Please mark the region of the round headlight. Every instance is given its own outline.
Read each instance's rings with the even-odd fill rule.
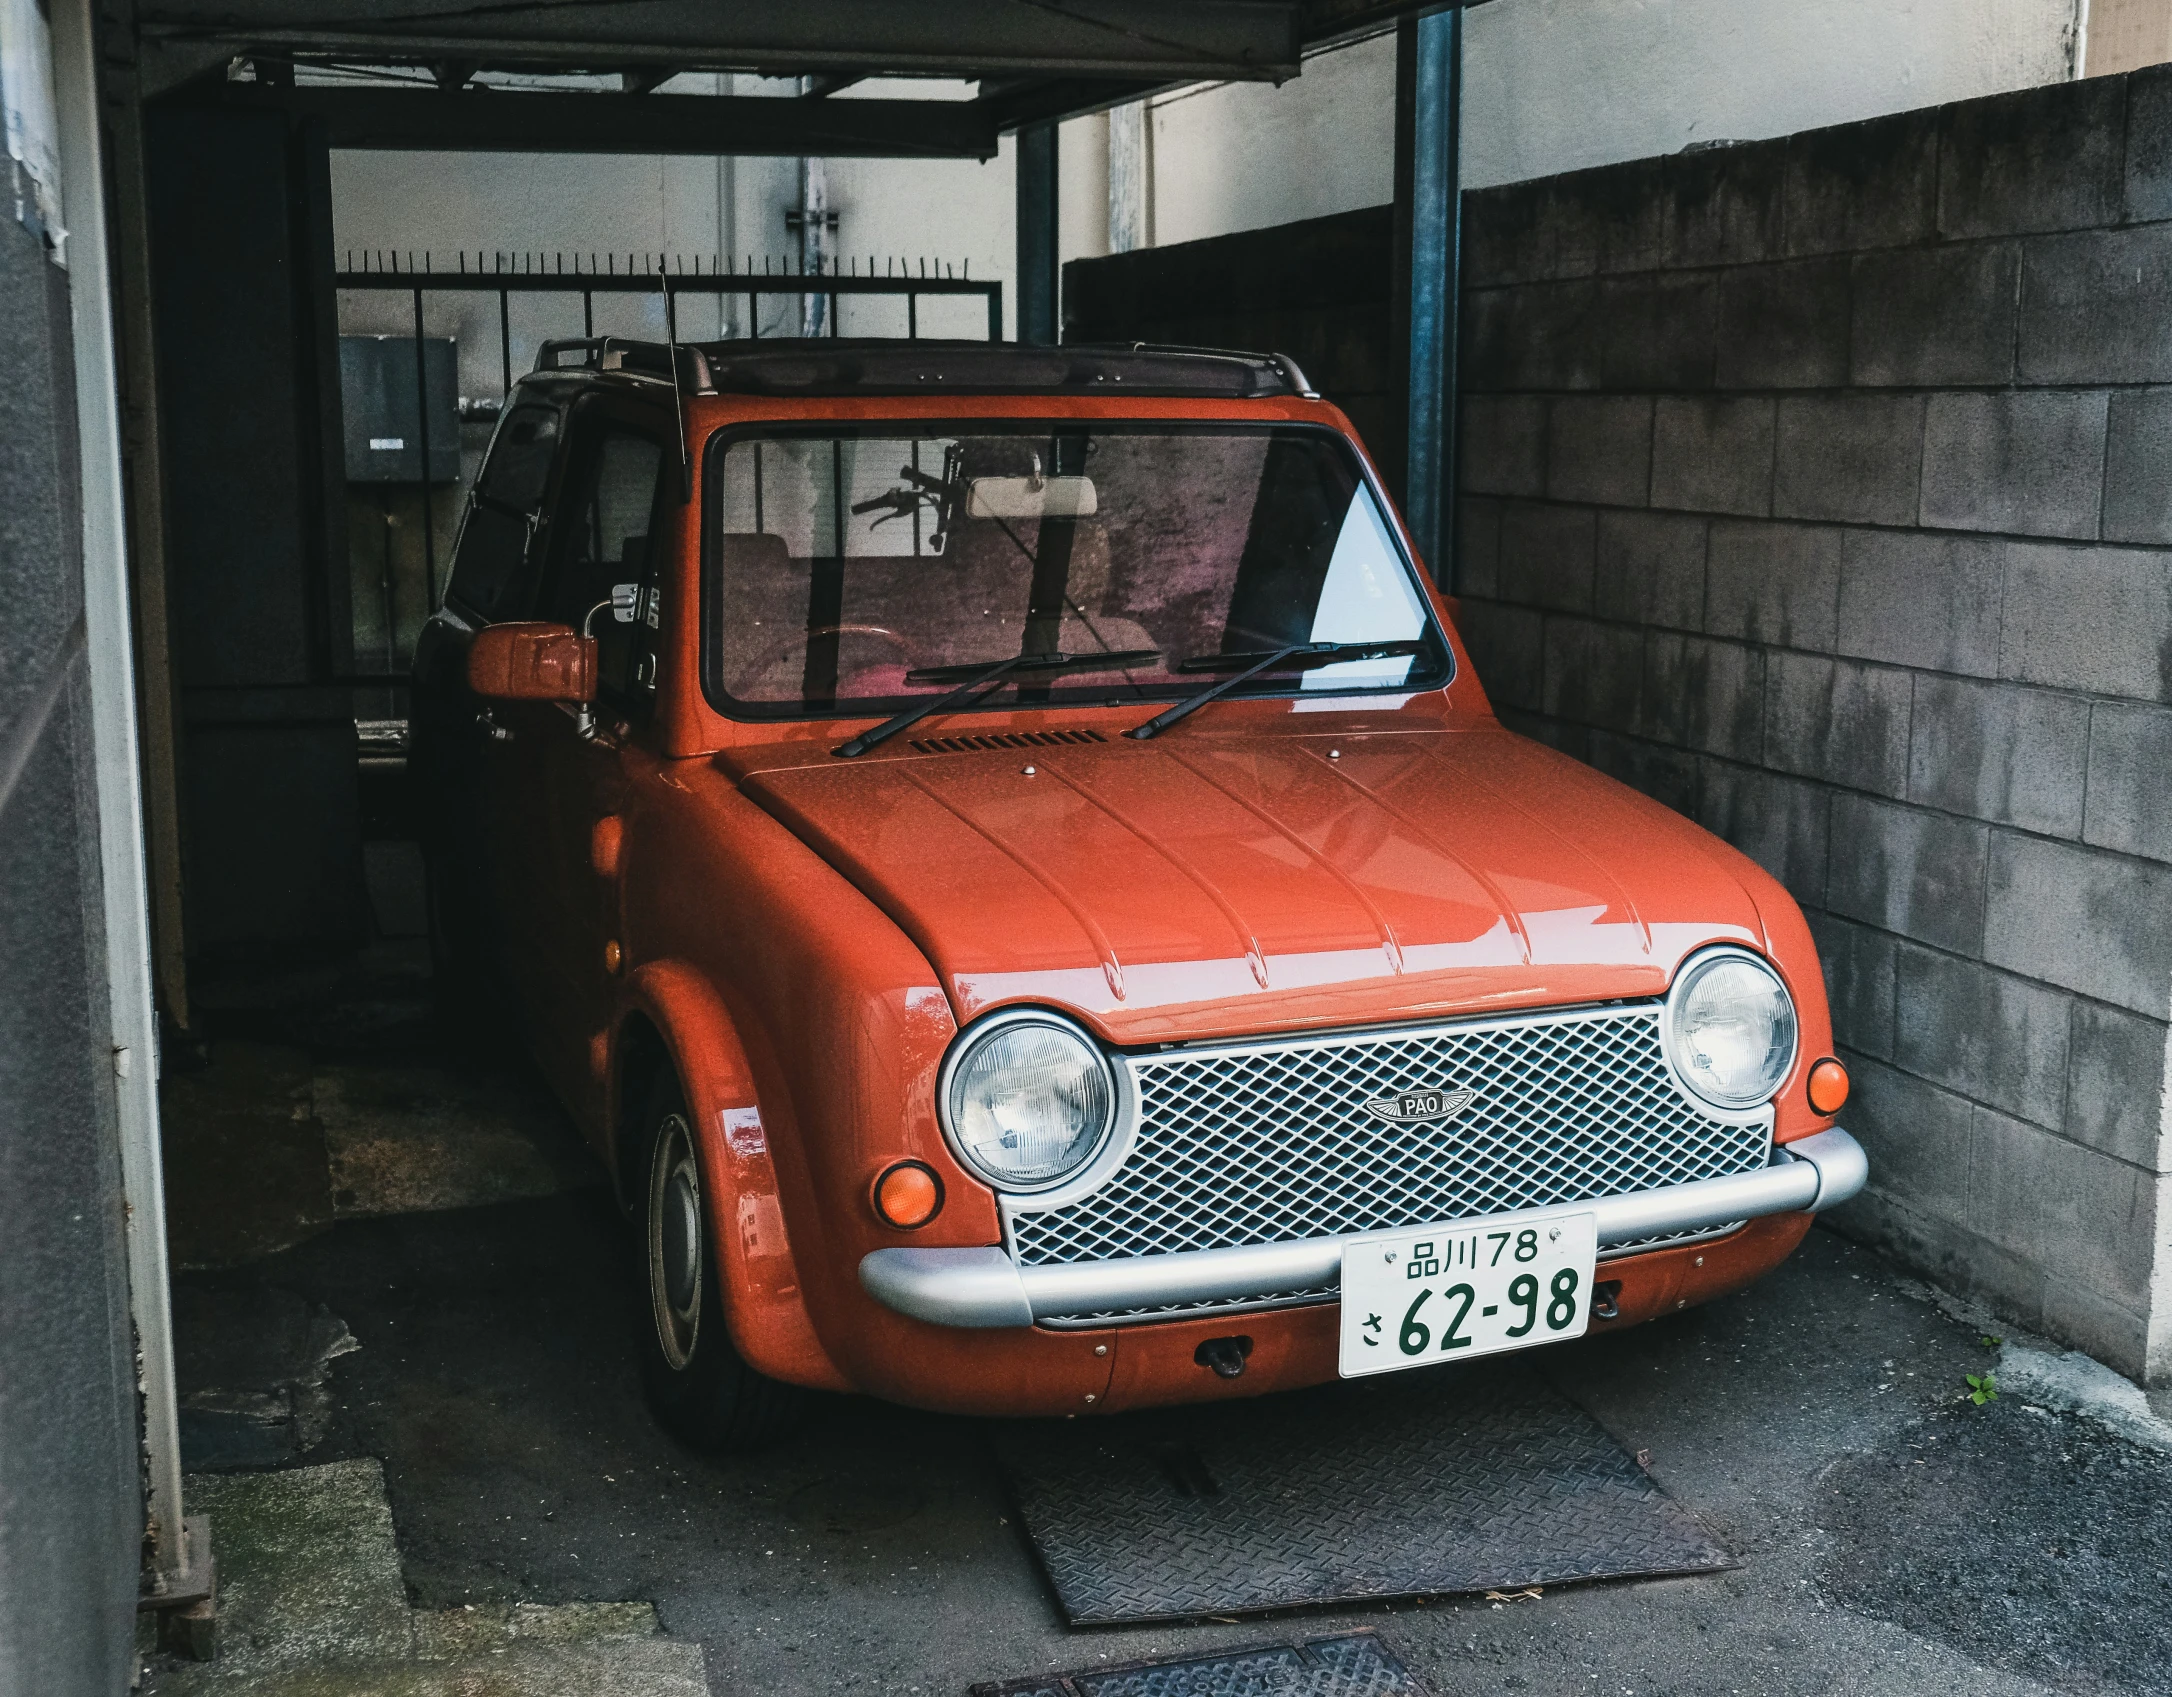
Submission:
[[[1028,1017],[993,1025],[977,1036],[969,1036],[950,1066],[946,1094],[948,1125],[958,1153],[969,1167],[998,1189],[1015,1192],[1047,1188],[1073,1174],[1094,1156],[1111,1124],[1114,1108],[1114,1086],[1104,1057],[1082,1033],[1052,1018]]]
[[[1698,1096],[1723,1110],[1747,1110],[1773,1097],[1795,1061],[1797,1017],[1785,985],[1768,965],[1748,953],[1726,949],[1693,959],[1682,971],[1669,995],[1666,1011],[1670,1056],[1683,1082]]]

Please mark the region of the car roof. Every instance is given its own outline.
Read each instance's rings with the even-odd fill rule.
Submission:
[[[1132,394],[1227,399],[1317,396],[1303,373],[1287,355],[1145,344],[1045,346],[979,341],[818,338],[689,342],[676,345],[679,380],[687,393],[809,397],[957,394]],[[605,338],[545,342],[533,376],[586,374],[650,383],[671,382],[674,349],[667,343]]]

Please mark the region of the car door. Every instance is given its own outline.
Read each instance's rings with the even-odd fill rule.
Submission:
[[[667,491],[676,489],[676,461],[667,462],[665,421],[624,397],[600,396],[574,409],[566,473],[554,510],[537,618],[592,633],[598,641],[598,699],[592,711],[546,705],[522,727],[536,793],[518,817],[537,871],[536,899],[527,916],[533,974],[529,988],[547,1045],[543,1063],[569,1101],[600,1109],[602,1038],[611,1012],[615,966],[605,951],[616,942],[616,883],[601,876],[594,861],[598,821],[619,815],[627,782],[626,763],[646,729],[654,674],[648,590],[654,578],[649,546]],[[638,617],[623,621],[614,614],[613,589],[633,585]]]
[[[517,769],[521,757],[506,704],[479,701],[466,686],[467,647],[475,631],[487,624],[528,618],[536,597],[548,536],[547,513],[563,449],[564,410],[551,399],[517,393],[491,443],[463,516],[444,602],[421,634],[412,675],[411,762],[420,805],[421,833],[429,863],[435,963],[454,999],[481,995],[503,1000],[502,979],[518,980],[519,929],[500,922],[533,904],[533,871],[515,833],[499,828],[498,808],[518,805],[530,786]]]

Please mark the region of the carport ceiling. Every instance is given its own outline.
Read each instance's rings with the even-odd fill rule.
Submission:
[[[1032,123],[1109,107],[1171,85],[1207,80],[1281,81],[1298,74],[1304,51],[1381,26],[1438,0],[777,0],[343,0],[140,0],[136,8],[146,94],[183,89],[221,99],[286,102],[325,120],[333,146],[988,157],[999,134]],[[646,94],[680,71],[726,71],[805,79],[797,99]],[[979,83],[978,97],[961,101],[830,100],[841,89],[869,76],[961,78]],[[285,65],[408,69],[419,74],[416,88],[282,87]],[[471,79],[492,72],[615,74],[622,92],[558,93],[474,89]],[[281,69],[271,86],[225,83],[224,67],[238,55]]]

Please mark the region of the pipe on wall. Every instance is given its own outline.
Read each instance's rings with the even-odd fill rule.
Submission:
[[[1408,454],[1404,512],[1421,556],[1442,587],[1453,587],[1457,347],[1460,271],[1460,140],[1462,13],[1460,7],[1402,22],[1398,32],[1397,190],[1399,262],[1408,266],[1396,293],[1408,303]]]

